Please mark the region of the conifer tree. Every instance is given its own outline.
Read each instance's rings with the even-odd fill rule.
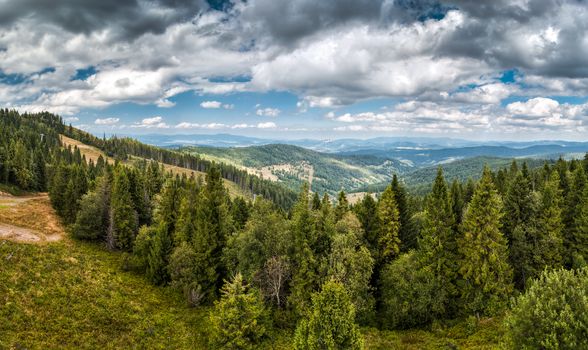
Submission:
[[[192,179],[187,182],[185,189],[185,194],[181,200],[179,208],[179,212],[177,218],[177,222],[175,226],[174,241],[177,245],[183,242],[187,242],[191,243],[194,236],[198,229],[198,214],[201,194],[200,189],[195,181]]]
[[[493,314],[503,307],[512,290],[512,270],[508,263],[508,256],[506,240],[500,231],[502,212],[502,202],[492,182],[490,170],[485,166],[480,182],[477,187],[465,215],[461,228],[461,235],[458,240],[458,247],[461,257],[459,264],[459,272],[463,281],[461,292],[464,311],[478,314]]]
[[[388,262],[398,255],[400,251],[400,243],[401,245],[399,234],[400,225],[398,208],[396,202],[394,193],[391,185],[389,185],[382,194],[378,204],[377,216],[379,220],[380,234],[378,240],[378,258],[381,264]]]
[[[342,190],[338,193],[337,204],[335,208],[335,222],[339,221],[349,210],[349,203],[346,196],[345,192]]]
[[[126,169],[120,164],[115,171],[114,175],[111,199],[110,227],[109,232],[110,237],[109,241],[111,248],[117,248],[123,250],[132,250],[134,238],[138,229],[138,216],[133,206],[129,180]]]
[[[461,184],[455,178],[451,186],[450,195],[452,208],[453,216],[455,220],[454,230],[456,231],[461,223],[463,214],[464,206],[463,189]]]
[[[315,255],[313,250],[315,234],[315,223],[310,210],[308,183],[304,183],[300,192],[298,200],[293,210],[292,218],[293,248],[293,252],[291,260],[294,264],[293,268],[292,285],[291,295],[289,299],[298,314],[302,315],[304,311],[309,305],[311,294],[320,287],[320,262]]]
[[[573,267],[578,267],[585,266],[588,261],[588,186],[585,184],[580,203],[578,204],[580,208],[578,214],[575,220],[575,225],[572,238]]]
[[[359,204],[355,208],[355,212],[362,226],[364,234],[364,239],[369,250],[372,256],[376,258],[378,244],[377,243],[379,232],[379,222],[377,212],[378,206],[372,195],[367,193]]]
[[[227,281],[222,289],[222,297],[215,305],[214,309],[210,313],[209,318],[211,326],[210,343],[211,347],[215,349],[254,349],[259,348],[261,341],[268,335],[269,320],[262,300],[256,290],[250,288],[243,279],[242,275],[238,273],[231,281]]]
[[[321,200],[317,191],[313,194],[312,205],[312,210],[319,210],[321,206]]]
[[[452,310],[452,305],[449,305],[456,295],[457,291],[456,283],[457,279],[457,260],[458,256],[457,245],[457,232],[454,231],[454,217],[447,187],[441,167],[439,167],[437,173],[433,186],[432,191],[427,200],[425,208],[422,232],[422,238],[419,243],[420,252],[423,260],[423,267],[429,269],[435,277],[438,288],[438,298],[442,301],[439,303]]]
[[[80,202],[80,209],[77,214],[75,224],[72,231],[73,235],[77,238],[90,240],[105,239],[109,224],[109,218],[108,214],[110,205],[110,193],[111,191],[110,176],[108,173],[98,179],[95,190],[88,193],[83,196]]]
[[[203,189],[201,201],[198,211],[198,228],[192,239],[196,260],[198,284],[205,295],[205,299],[212,300],[221,286],[226,273],[222,258],[227,239],[232,226],[228,204],[228,196],[224,187],[220,171],[215,165],[209,169],[206,178],[206,184]]]
[[[333,238],[332,249],[329,258],[329,268],[328,275],[345,286],[354,305],[357,311],[357,317],[359,322],[365,323],[373,318],[374,298],[371,292],[370,281],[372,276],[374,264],[374,260],[371,256],[369,251],[362,243],[361,239],[363,234],[360,223],[353,213],[349,212],[342,219],[337,222],[336,229],[337,232]]]
[[[417,244],[417,237],[414,236],[414,231],[410,229],[410,220],[411,214],[408,199],[408,194],[404,186],[400,182],[396,174],[394,174],[391,184],[399,214],[399,221],[400,225],[399,230],[400,247],[402,251],[408,251],[409,249],[416,248]]]
[[[333,281],[329,281],[324,284],[320,293],[313,294],[312,303],[312,308],[308,318],[302,318],[298,325],[294,339],[294,348],[298,350],[310,350],[363,349],[363,340],[359,328],[355,323],[355,309],[344,287],[339,283]]]
[[[581,216],[583,197],[587,181],[583,167],[579,167],[574,171],[570,190],[565,198],[564,213],[563,212],[564,229],[563,238],[564,240],[565,262],[568,267],[574,266],[574,258],[579,259],[577,237],[578,229],[577,225],[582,221],[578,220]]]
[[[562,208],[563,200],[561,190],[559,187],[560,181],[558,172],[554,171],[544,185],[542,191],[539,215],[539,226],[537,232],[539,236],[537,240],[537,247],[536,260],[538,264],[536,273],[534,277],[538,277],[539,273],[545,268],[556,268],[562,266],[563,240],[562,236],[564,227],[562,220]]]

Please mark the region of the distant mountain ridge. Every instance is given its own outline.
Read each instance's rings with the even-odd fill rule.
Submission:
[[[133,135],[132,137],[149,144],[165,147],[194,146],[203,146],[227,148],[232,147],[243,147],[273,144],[285,144],[298,146],[322,152],[331,153],[352,152],[370,150],[386,151],[396,149],[458,149],[466,147],[479,147],[486,146],[491,147],[526,148],[539,145],[544,146],[548,145],[566,147],[588,147],[588,141],[584,142],[557,140],[518,141],[476,141],[448,138],[408,137],[379,137],[367,139],[356,139],[352,138],[338,139],[303,139],[289,140],[260,138],[228,134],[194,134],[178,135],[149,134],[145,135]]]

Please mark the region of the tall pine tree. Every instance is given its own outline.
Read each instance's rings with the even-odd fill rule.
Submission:
[[[461,294],[464,311],[477,314],[494,314],[504,306],[512,290],[512,270],[508,263],[508,250],[505,237],[500,231],[503,204],[493,184],[491,173],[488,167],[485,167],[480,181],[464,216],[464,220],[461,227],[461,235],[458,240],[458,247],[461,257],[459,264],[459,272],[463,281],[461,288]]]

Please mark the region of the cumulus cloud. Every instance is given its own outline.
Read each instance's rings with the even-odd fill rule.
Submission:
[[[257,128],[262,129],[272,129],[277,127],[277,125],[273,122],[262,122],[264,123],[259,123],[257,124]]]
[[[261,108],[256,110],[256,114],[259,116],[276,117],[282,112],[279,109],[275,108]]]
[[[221,102],[217,101],[204,101],[199,105],[203,108],[208,109],[216,109],[221,108],[222,104]]]
[[[131,127],[136,128],[140,128],[153,129],[151,128],[160,129],[166,129],[170,126],[166,124],[161,116],[154,116],[156,117],[145,118],[140,121],[142,122],[136,123],[131,125]]]
[[[118,118],[110,117],[108,118],[99,118],[94,121],[94,124],[99,125],[112,125],[116,124],[121,120]]]
[[[219,2],[212,8],[205,0],[168,0],[138,1],[91,0],[87,1],[63,0],[48,2],[29,0],[7,0],[0,3],[0,105],[27,111],[46,110],[72,116],[84,109],[100,109],[125,102],[168,108],[174,106],[173,97],[191,90],[198,95],[222,95],[245,92],[289,91],[297,96],[299,113],[314,108],[339,108],[361,101],[381,97],[418,102],[421,106],[412,112],[399,109],[371,115],[337,113],[332,119],[349,127],[358,123],[376,123],[380,127],[394,117],[414,127],[426,115],[428,107],[444,118],[453,115],[471,116],[485,115],[490,125],[540,118],[537,125],[549,125],[548,116],[534,116],[544,108],[553,108],[552,123],[583,124],[583,107],[551,106],[545,100],[501,109],[500,104],[513,95],[530,99],[548,96],[586,96],[588,92],[588,20],[588,7],[584,1],[507,1],[475,2],[460,0],[421,1],[359,0],[324,1],[304,0],[260,0]],[[519,71],[516,81],[506,83],[498,79],[502,71],[512,69]],[[232,103],[220,103],[215,96],[201,107],[234,109]],[[258,106],[255,113],[261,116],[278,116],[280,110]],[[74,79],[78,72],[90,68],[91,74]],[[464,129],[471,129],[466,118]],[[139,122],[139,127],[154,127]],[[408,113],[415,113],[411,123]],[[453,126],[445,120],[441,125]]]

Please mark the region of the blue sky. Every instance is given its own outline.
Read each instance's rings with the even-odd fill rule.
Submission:
[[[121,2],[117,0],[53,1],[0,1],[0,106],[25,111],[47,110],[62,115],[67,122],[94,133],[135,135],[152,133],[173,134],[225,133],[276,138],[326,138],[394,136],[444,136],[467,139],[506,140],[557,139],[586,140],[588,125],[588,11],[587,3],[529,0],[515,2],[499,0],[480,8],[475,2],[384,0],[346,0],[319,2],[312,0],[254,0],[244,1],[164,0]]]

